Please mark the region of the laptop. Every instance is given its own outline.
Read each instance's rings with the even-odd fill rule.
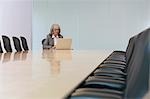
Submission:
[[[56,50],[71,50],[72,40],[73,39],[67,38],[59,38],[58,40],[57,38]]]

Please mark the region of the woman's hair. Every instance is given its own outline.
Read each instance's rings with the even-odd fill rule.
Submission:
[[[52,35],[53,34],[53,30],[55,26],[58,26],[59,27],[59,31],[58,35],[60,35],[61,29],[60,30],[60,25],[58,24],[52,24],[52,25],[50,29],[50,34]]]

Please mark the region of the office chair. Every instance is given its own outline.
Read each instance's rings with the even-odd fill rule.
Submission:
[[[101,78],[97,76],[92,76],[94,75],[89,76],[79,87],[79,88],[75,90],[69,99],[84,99],[88,98],[95,99],[102,99],[100,98],[107,99],[130,99],[143,98],[144,95],[148,92],[149,78],[149,55],[150,51],[149,46],[150,48],[150,41],[149,43],[150,37],[150,29],[147,29],[147,30],[139,34],[138,35],[138,36],[134,45],[134,48],[132,54],[133,54],[131,58],[130,59],[127,70],[127,77],[123,80],[116,78],[117,79],[112,79],[112,77],[106,78]]]
[[[2,35],[2,36],[4,47],[7,53],[8,52],[12,52],[11,42],[10,41],[9,37],[8,37],[4,35]]]
[[[28,51],[29,50],[26,38],[21,36],[20,36],[22,44],[23,49],[26,51]]]
[[[13,38],[14,46],[17,52],[18,52],[22,51],[21,44],[19,38],[15,37],[11,37]]]
[[[43,42],[47,39],[43,39],[42,41],[42,45],[45,43]]]
[[[42,42],[43,50],[44,48],[44,43],[46,39],[43,39]]]

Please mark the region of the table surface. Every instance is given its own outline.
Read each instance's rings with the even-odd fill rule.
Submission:
[[[0,99],[61,99],[63,98],[71,91],[97,67],[111,52],[112,51],[96,50],[44,50],[42,51],[36,51],[9,53],[4,53],[0,54]]]

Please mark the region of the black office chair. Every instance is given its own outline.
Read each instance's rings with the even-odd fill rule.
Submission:
[[[124,99],[130,98],[128,99],[135,98],[133,99],[137,98],[142,99],[142,98],[149,89],[149,77],[150,61],[150,57],[149,59],[150,53],[150,28],[146,30],[139,34],[139,36],[136,47],[135,48],[136,52],[133,52],[135,58],[132,59],[132,63],[128,65],[132,65],[134,66],[130,66],[127,71],[128,74],[126,82],[127,84],[125,92],[125,96],[126,98]]]
[[[0,42],[0,53],[4,53],[3,52],[1,44],[1,40]]]
[[[9,37],[8,37],[4,35],[2,35],[2,36],[4,47],[7,53],[8,52],[12,52],[11,42],[10,41]]]
[[[14,46],[17,52],[21,52],[22,51],[21,44],[19,38],[15,37],[11,37],[13,38]]]
[[[125,59],[126,57],[126,66],[124,68],[118,67],[121,65],[115,64],[111,65],[113,64],[104,64],[100,65],[98,69],[94,72],[94,75],[101,76],[105,76],[106,73],[106,76],[111,76],[112,78],[113,74],[115,76],[116,74],[118,78],[118,75],[122,75],[126,76],[126,71],[128,67],[128,65],[132,56],[132,55],[134,48],[135,43],[137,36],[138,35],[135,36],[131,38],[130,38],[128,46],[126,52],[125,57],[126,55]]]
[[[128,67],[127,74],[125,75],[126,74],[119,73],[115,74],[117,73],[112,73],[111,75],[111,71],[108,73],[105,72],[104,74],[106,75],[106,73],[108,77],[109,76],[116,75],[110,78],[112,79],[110,79],[97,77],[93,76],[88,79],[87,80],[86,87],[87,85],[91,87],[91,86],[98,87],[98,86],[100,87],[105,86],[109,87],[113,89],[122,90],[125,88],[125,80],[126,76],[125,78],[126,75],[128,76],[131,74],[129,73],[128,72],[129,70],[133,70],[134,68],[138,68],[134,66],[141,66],[139,65],[133,65],[133,60],[138,59],[136,60],[140,59],[142,62],[142,58],[139,58],[138,54],[139,55],[141,55],[141,53],[145,52],[142,50],[146,48],[142,46],[144,45],[142,44],[146,43],[144,42],[140,39],[141,35],[138,35],[138,40],[136,42],[135,47],[135,51],[134,49],[133,54]],[[124,81],[120,80],[117,79],[120,78],[124,78]],[[103,71],[102,70],[100,74],[100,71],[99,74],[103,75]],[[143,49],[138,50],[138,47],[143,48]],[[136,57],[137,55],[138,57],[137,59]],[[144,34],[146,34],[145,32]],[[144,55],[143,53],[142,55]]]
[[[43,50],[44,48],[44,43],[46,39],[43,39],[42,42]]]
[[[42,41],[42,45],[45,43],[43,42],[47,39],[43,39]]]
[[[29,50],[26,38],[21,36],[20,39],[21,37],[22,46],[25,51],[28,51]]]
[[[149,85],[149,64],[150,46],[150,29],[147,29],[147,30],[139,34],[135,44],[134,49],[132,53],[133,54],[131,58],[130,59],[127,70],[127,77],[123,80],[116,78],[117,79],[102,78],[95,76],[92,75],[87,78],[73,93],[70,98],[73,99],[84,99],[88,98],[95,99],[125,99],[135,99],[137,98],[142,99],[145,94],[147,93]]]

